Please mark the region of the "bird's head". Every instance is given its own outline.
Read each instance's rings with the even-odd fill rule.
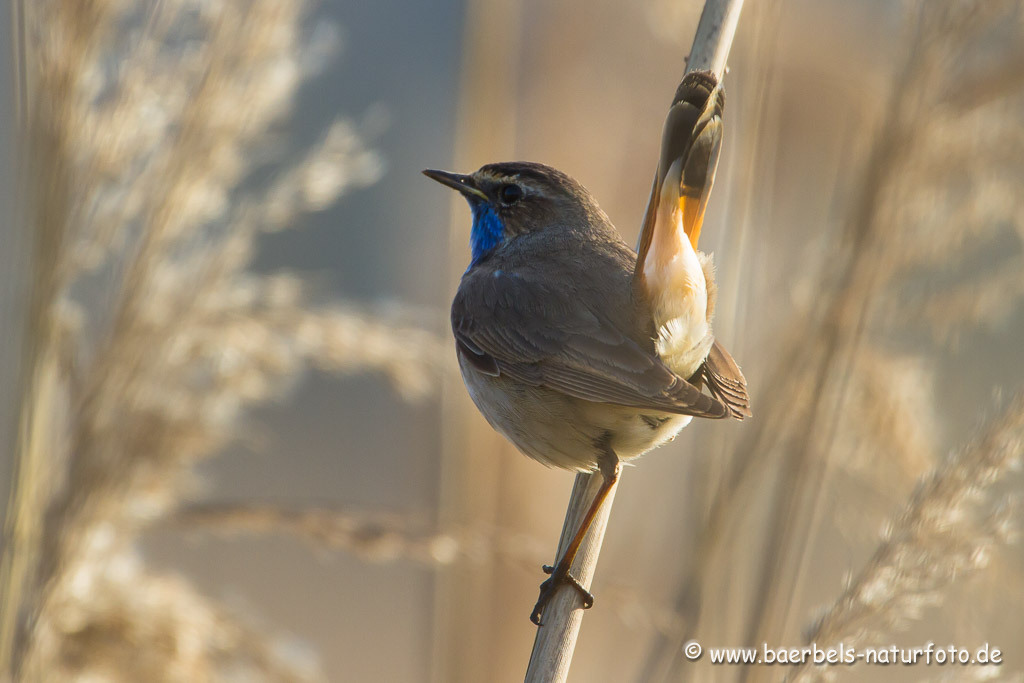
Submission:
[[[521,235],[547,229],[585,229],[608,220],[587,190],[569,176],[551,167],[532,162],[506,162],[486,165],[470,175],[437,170],[422,171],[430,178],[459,191],[469,202],[473,218],[470,241],[472,256],[471,267],[505,243]]]

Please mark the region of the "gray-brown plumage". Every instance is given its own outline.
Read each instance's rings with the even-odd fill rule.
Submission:
[[[618,475],[621,460],[631,459],[670,439],[694,416],[712,418],[749,416],[746,382],[736,363],[710,334],[715,292],[710,259],[696,251],[696,241],[720,148],[722,96],[707,77],[684,82],[670,110],[669,128],[685,127],[688,136],[668,135],[644,227],[640,257],[628,247],[588,191],[569,176],[541,164],[522,162],[490,164],[470,175],[425,170],[426,175],[463,193],[473,212],[472,259],[452,304],[451,318],[462,376],[474,401],[489,423],[528,455],[546,464],[581,471],[601,469],[606,483],[571,544],[546,584],[531,619],[538,623],[543,605],[562,582],[577,585],[588,605],[593,599],[567,574],[580,541]]]

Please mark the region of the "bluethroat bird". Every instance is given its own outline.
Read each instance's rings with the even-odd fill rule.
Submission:
[[[570,567],[586,533],[619,476],[622,464],[673,438],[693,417],[741,419],[750,415],[746,381],[732,356],[712,337],[711,324],[716,294],[711,258],[696,249],[721,147],[724,95],[713,74],[700,71],[684,76],[668,113],[659,164],[636,254],[623,240],[591,194],[576,179],[538,162],[491,163],[468,175],[435,170],[423,171],[427,176],[462,193],[472,211],[471,260],[452,303],[451,320],[462,376],[473,401],[489,423],[525,454],[545,464],[577,471],[601,471],[603,482],[579,529],[544,583],[530,620],[539,625],[544,605],[564,583],[581,592],[584,606],[591,607],[594,598],[570,574]]]

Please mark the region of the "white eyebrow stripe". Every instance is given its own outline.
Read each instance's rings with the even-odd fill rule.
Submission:
[[[524,179],[520,174],[510,175],[498,175],[488,172],[484,172],[476,176],[481,180],[487,182],[491,182],[498,185],[509,182],[513,182],[521,187],[525,194],[541,197],[549,198],[552,196],[536,185],[532,178]]]

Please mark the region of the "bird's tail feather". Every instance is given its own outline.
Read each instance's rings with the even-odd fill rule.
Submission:
[[[638,247],[638,256],[634,277],[643,278],[645,258],[657,230],[679,230],[676,221],[659,221],[659,205],[666,201],[678,201],[682,227],[695,250],[718,163],[723,135],[722,114],[724,107],[724,92],[711,72],[693,72],[685,75],[677,90],[665,122],[660,160],[645,217]]]

